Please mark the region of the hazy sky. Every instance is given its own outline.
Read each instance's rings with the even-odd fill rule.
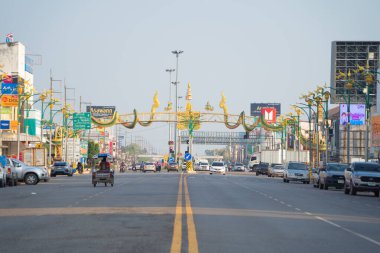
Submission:
[[[1,0],[3,13],[0,17],[0,38],[4,41],[5,33],[13,32],[15,39],[26,45],[28,53],[42,54],[43,64],[34,68],[36,89],[48,88],[49,70],[52,69],[54,78],[59,79],[65,78],[69,87],[75,87],[78,100],[80,94],[85,101],[90,101],[95,105],[115,105],[120,113],[132,112],[135,107],[138,111],[149,111],[155,90],[159,91],[160,111],[166,106],[169,90],[169,76],[165,69],[175,67],[175,58],[170,51],[178,49],[184,51],[179,60],[179,94],[184,95],[186,85],[189,81],[192,85],[194,108],[203,108],[208,100],[219,111],[218,104],[221,92],[225,93],[230,112],[237,114],[244,110],[249,114],[249,107],[251,102],[281,102],[283,112],[289,112],[289,105],[299,101],[297,97],[320,84],[329,83],[330,73],[331,40],[380,40],[380,0],[332,1],[288,1],[208,0],[176,1],[172,0],[106,1],[36,1]],[[164,148],[167,141],[167,128],[162,124],[156,124],[149,128],[138,127],[131,133],[144,136],[153,144]],[[222,125],[203,126],[202,130],[228,131]]]

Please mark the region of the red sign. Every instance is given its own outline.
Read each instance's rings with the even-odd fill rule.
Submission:
[[[261,109],[261,113],[263,116],[265,121],[269,124],[277,123],[276,122],[276,108],[272,107],[270,108],[263,108]]]
[[[113,143],[111,140],[109,143],[109,152],[112,156],[113,152]]]

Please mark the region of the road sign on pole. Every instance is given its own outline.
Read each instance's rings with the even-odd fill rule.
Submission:
[[[88,112],[84,112],[86,113],[74,113],[73,116],[73,126],[74,130],[87,130],[91,129],[91,114]]]
[[[192,157],[190,153],[186,153],[184,157],[185,161],[189,161],[193,158]]]
[[[169,160],[169,162],[174,162],[174,158],[172,157],[170,157]]]

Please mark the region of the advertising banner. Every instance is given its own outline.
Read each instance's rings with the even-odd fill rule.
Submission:
[[[273,108],[263,108],[261,109],[261,113],[264,117],[264,118],[268,124],[272,124],[276,123],[276,108],[272,107]]]
[[[3,76],[3,83],[10,84],[8,83],[13,83],[14,79],[11,75],[8,75],[4,78]],[[16,81],[17,83],[17,78]]]
[[[251,103],[251,108],[250,115],[253,116],[260,117],[261,115],[261,109],[264,108],[275,108],[276,110],[276,116],[280,116],[281,114],[281,104],[279,103]]]
[[[363,104],[351,104],[350,107],[350,124],[353,125],[364,125],[365,123],[365,105]],[[347,104],[340,104],[340,125],[347,125],[348,121]]]
[[[12,108],[10,107],[0,107],[0,113],[4,115],[8,115],[12,114]]]
[[[18,94],[17,85],[18,84],[12,83],[2,83],[1,88],[1,92],[2,94],[11,95],[16,95]]]
[[[1,102],[2,106],[13,107],[17,107],[18,105],[18,96],[16,95],[3,95],[1,98]]]
[[[18,130],[18,121],[12,121],[14,120],[10,121],[10,129],[16,131]]]
[[[8,120],[1,120],[0,123],[0,129],[3,130],[9,130],[10,128],[10,121]]]
[[[88,141],[86,140],[81,140],[80,143],[80,153],[81,157],[86,158],[88,157]]]
[[[107,118],[111,118],[113,117],[115,112],[116,112],[116,107],[114,106],[87,106],[87,112],[90,112],[92,117],[100,119]]]

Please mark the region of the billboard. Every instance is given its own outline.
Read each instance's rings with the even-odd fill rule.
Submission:
[[[365,123],[365,105],[363,104],[351,104],[350,107],[350,124],[353,125],[364,125]],[[340,104],[340,125],[347,125],[348,121],[347,104]]]
[[[98,119],[111,118],[113,117],[116,110],[115,106],[87,106],[87,110],[86,111],[91,113],[91,116]]]
[[[276,110],[276,116],[280,116],[281,112],[281,104],[279,103],[251,103],[251,108],[250,115],[253,116],[260,117],[261,115],[261,109],[264,108],[275,108]]]

